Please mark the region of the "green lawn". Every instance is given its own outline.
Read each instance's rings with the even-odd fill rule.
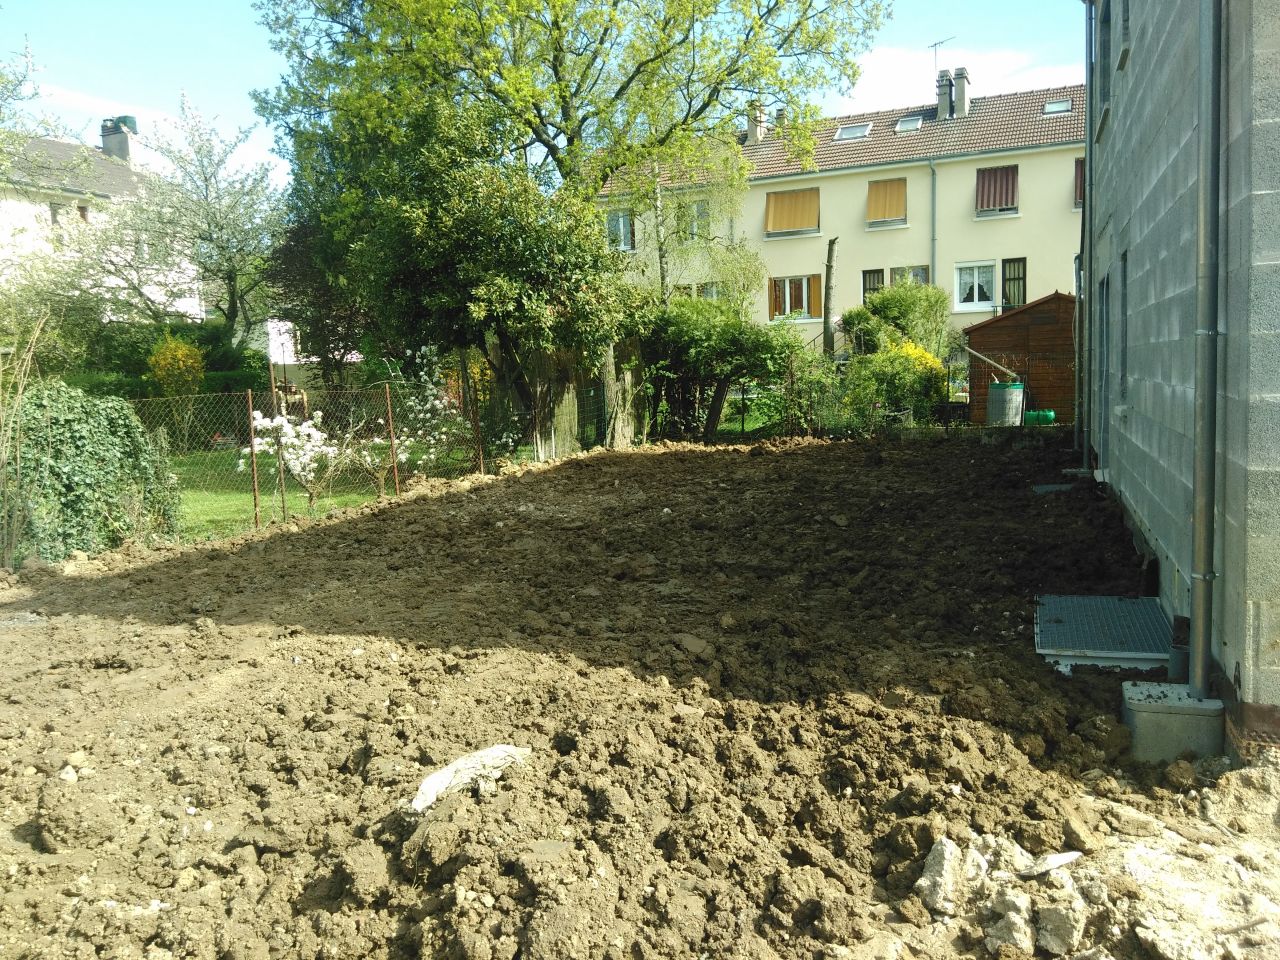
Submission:
[[[240,454],[236,448],[178,455],[172,458],[172,470],[177,475],[181,494],[179,524],[180,539],[188,542],[229,537],[251,530],[255,527],[252,474],[247,463],[244,470],[239,470]],[[285,477],[285,502],[290,516],[321,515],[336,508],[358,505],[376,497],[377,491],[372,481],[361,473],[349,472],[338,477],[332,486],[309,511],[306,491],[290,477]],[[283,516],[275,456],[259,452],[258,456],[259,498],[262,524],[279,522]]]
[[[179,537],[184,542],[226,538],[254,529],[253,477],[248,463],[240,470],[241,452],[235,448],[173,455],[171,465],[180,487]],[[359,505],[379,496],[376,482],[362,471],[350,469],[342,471],[309,509],[306,491],[287,472],[284,478],[285,502],[282,506],[276,457],[260,450],[257,457],[260,512],[262,525],[283,520],[285,506],[289,516],[321,516],[335,509]],[[401,485],[414,473],[446,477],[458,477],[472,470],[470,453],[457,448],[420,470],[415,469],[426,449],[414,444],[408,450],[410,466],[401,465]],[[390,473],[386,479],[386,493],[394,492]]]

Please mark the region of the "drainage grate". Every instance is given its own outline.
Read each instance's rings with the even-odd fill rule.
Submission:
[[[1072,491],[1075,485],[1067,483],[1048,483],[1044,484],[1033,484],[1031,488],[1035,494],[1042,495]]]
[[[1072,663],[1089,663],[1108,666],[1147,668],[1167,660],[1171,642],[1171,629],[1156,598],[1141,598],[1044,595],[1038,598],[1035,635],[1035,651],[1068,671]]]

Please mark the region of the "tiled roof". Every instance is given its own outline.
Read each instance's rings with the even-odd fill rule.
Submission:
[[[813,160],[818,172],[898,162],[1060,144],[1085,142],[1084,85],[1074,85],[1039,90],[972,98],[966,117],[937,120],[937,103],[825,119],[818,126]],[[744,154],[754,167],[751,180],[808,172],[799,163],[787,157],[785,143],[771,132],[763,143],[743,145]],[[834,139],[838,127],[871,122],[871,131],[866,138],[838,141]],[[1043,114],[1045,102],[1070,98],[1073,104],[1069,113]],[[915,131],[898,133],[895,129],[900,118],[922,116],[921,128]]]
[[[129,196],[137,192],[142,182],[141,175],[125,163],[104,154],[101,150],[70,142],[35,137],[25,143],[21,153],[15,156],[5,179],[24,186],[58,192],[110,197]]]

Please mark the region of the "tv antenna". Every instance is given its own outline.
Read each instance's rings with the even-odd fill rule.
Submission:
[[[956,39],[956,36],[952,36],[928,45],[933,50],[934,58],[934,72],[937,73],[938,65],[938,48],[942,45],[951,40]]]

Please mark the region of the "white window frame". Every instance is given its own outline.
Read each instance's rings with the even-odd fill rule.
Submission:
[[[923,116],[919,115],[901,117],[898,121],[895,128],[895,132],[900,133],[917,131],[921,129],[923,121]]]
[[[610,248],[623,252],[634,252],[635,248],[633,240],[634,232],[634,214],[628,210],[612,210],[607,212],[606,221],[606,232]],[[615,221],[618,226],[616,239],[614,229]]]
[[[833,141],[848,141],[868,138],[873,126],[873,122],[862,122],[864,123],[846,124],[838,126]],[[844,131],[860,131],[862,132],[852,132],[846,135]]]
[[[1043,114],[1049,116],[1063,115],[1072,113],[1074,108],[1073,98],[1067,98],[1046,101],[1042,109]]]
[[[978,261],[959,262],[955,263],[953,272],[954,288],[953,296],[954,312],[979,312],[990,313],[996,308],[995,288],[998,270],[998,262],[992,258]],[[961,298],[963,286],[961,278],[961,270],[974,270],[981,267],[991,267],[991,286],[987,291],[989,299],[985,301],[962,302]],[[973,280],[975,289],[977,285],[976,274]]]
[[[810,312],[810,302],[809,275],[798,275],[773,278],[783,283],[783,311],[771,319],[790,317],[798,311],[801,315],[798,320],[802,322],[813,318]],[[795,280],[801,280],[801,296],[802,304],[798,307],[790,302],[791,298],[791,283]]]

